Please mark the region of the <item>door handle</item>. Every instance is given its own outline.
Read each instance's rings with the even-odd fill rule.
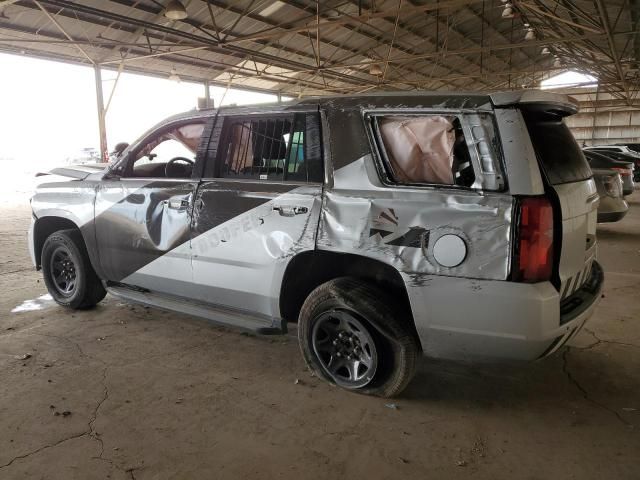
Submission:
[[[305,214],[308,212],[308,208],[303,206],[273,206],[273,211],[278,211],[281,216],[291,217],[296,215]]]
[[[164,203],[169,209],[172,209],[180,211],[186,211],[189,206],[189,201],[184,199],[182,200],[165,200]]]

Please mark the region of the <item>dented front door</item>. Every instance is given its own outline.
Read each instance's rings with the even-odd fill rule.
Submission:
[[[189,246],[192,199],[196,190],[197,182],[185,179],[131,179],[104,180],[98,188],[96,199],[95,231],[101,267],[108,280],[175,295],[188,296],[192,275]]]
[[[294,255],[300,252],[313,249],[320,211],[322,186],[318,184],[307,184],[243,180],[218,179],[203,182],[198,189],[194,206],[192,249],[192,258],[194,282],[194,294],[201,300],[235,309],[254,312],[265,316],[265,321],[279,316],[278,301],[280,282],[287,264]]]

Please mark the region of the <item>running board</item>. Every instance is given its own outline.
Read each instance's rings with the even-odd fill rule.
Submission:
[[[111,284],[106,287],[108,292],[117,297],[130,302],[156,307],[161,309],[193,316],[205,319],[219,325],[230,326],[265,335],[271,335],[287,333],[286,321],[265,316],[260,316],[219,306],[200,303],[190,299],[154,293],[140,289],[132,288],[122,284]]]

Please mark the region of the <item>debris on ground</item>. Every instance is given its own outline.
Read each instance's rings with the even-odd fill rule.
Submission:
[[[632,412],[637,410],[636,408],[628,407],[623,407],[622,410],[626,412]]]
[[[457,462],[457,466],[462,467],[463,467],[467,466],[467,462],[464,460],[460,460]]]
[[[404,463],[405,464],[411,463],[406,459],[402,457],[398,457],[400,462]]]
[[[301,380],[297,378],[294,380],[294,384],[298,385],[298,384],[302,383],[299,381]]]
[[[25,353],[25,354],[15,356],[16,359],[19,360],[25,360],[30,358],[33,356],[29,353]]]
[[[389,403],[384,405],[386,406],[384,407],[396,410],[398,410],[398,405],[394,403]]]
[[[471,450],[472,453],[480,457],[484,457],[485,455],[486,448],[484,443],[481,437],[477,437],[477,438]]]

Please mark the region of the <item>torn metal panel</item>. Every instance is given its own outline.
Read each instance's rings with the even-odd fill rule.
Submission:
[[[326,193],[322,213],[318,238],[318,248],[359,254],[372,257],[394,266],[402,273],[415,276],[434,274],[453,276],[505,280],[509,271],[512,198],[507,194],[493,193],[480,194],[474,191],[449,189],[384,189],[372,187],[368,190],[343,190],[336,188]],[[461,237],[467,245],[468,252],[464,262],[454,268],[443,267],[434,260],[432,252],[433,246],[441,236],[452,233]],[[335,173],[338,185],[350,182],[342,177],[358,170],[350,166]],[[364,163],[369,157],[360,159],[356,164]]]
[[[495,116],[501,140],[501,144],[504,155],[506,173],[509,180],[509,191],[515,195],[539,195],[544,194],[544,185],[532,143],[521,112],[515,108],[496,109]]]

